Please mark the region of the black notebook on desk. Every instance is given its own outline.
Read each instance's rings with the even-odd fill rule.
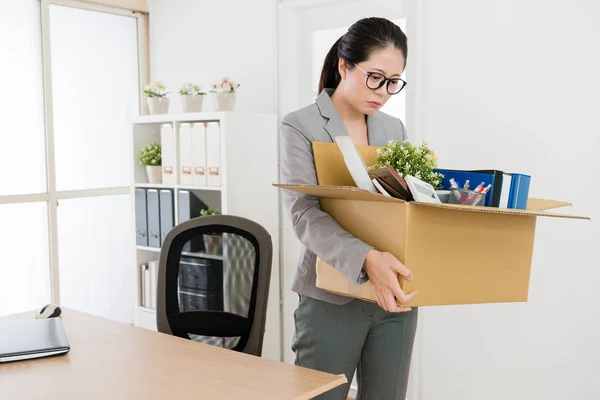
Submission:
[[[65,332],[60,318],[36,319],[24,319],[5,321],[0,322],[0,362],[16,361],[50,356],[55,355],[66,354],[70,349],[70,345]]]

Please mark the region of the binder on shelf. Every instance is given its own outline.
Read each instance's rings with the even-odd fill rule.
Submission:
[[[157,279],[159,260],[152,260],[148,262],[150,274],[150,308],[156,309],[157,299]]]
[[[161,124],[161,145],[162,167],[162,184],[175,184],[175,139],[172,124]]]
[[[207,177],[207,186],[221,186],[221,158],[220,127],[218,122],[208,122],[206,130],[206,147],[207,169],[208,176]]]
[[[173,191],[169,189],[161,189],[160,192],[160,200],[159,204],[160,208],[160,244],[162,245],[166,236],[170,230],[174,227],[174,210]]]
[[[181,185],[194,185],[193,162],[192,132],[192,125],[189,123],[182,123],[179,128],[179,180]]]
[[[140,246],[148,246],[148,237],[147,214],[147,209],[146,190],[142,188],[135,188],[135,210],[136,232],[136,244]]]
[[[157,189],[147,189],[147,205],[148,227],[148,246],[150,247],[161,248],[160,216],[160,208],[159,193]]]
[[[207,174],[206,139],[206,123],[194,123],[192,127],[191,145],[192,153],[193,185],[198,186],[207,186]]]
[[[179,224],[186,221],[200,216],[200,211],[209,207],[193,193],[187,190],[178,190],[178,222]],[[183,251],[190,252],[205,252],[205,247],[202,235],[195,235],[183,246]]]
[[[142,306],[147,308],[151,308],[152,303],[151,292],[150,288],[152,287],[151,278],[150,268],[148,263],[141,263],[141,280],[140,278],[141,285],[141,292],[142,296],[141,301]]]

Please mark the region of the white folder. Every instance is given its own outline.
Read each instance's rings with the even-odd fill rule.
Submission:
[[[207,182],[207,186],[221,186],[221,175],[222,171],[221,164],[221,153],[220,130],[220,125],[216,122],[211,122],[207,124],[206,136],[207,150],[207,167],[208,171]]]
[[[142,306],[147,308],[151,308],[152,303],[151,290],[151,274],[149,266],[147,263],[143,263],[140,265],[141,269],[141,285],[142,299],[141,297]]]
[[[175,183],[175,144],[173,128],[171,124],[163,124],[161,127],[161,137],[162,159],[162,183],[174,185]]]
[[[179,159],[180,171],[179,169],[180,184],[185,185],[190,185],[194,184],[193,166],[192,135],[192,125],[188,123],[182,123],[179,128]]]
[[[193,124],[191,146],[193,163],[193,186],[207,186],[206,137],[206,123],[197,123]]]
[[[148,262],[148,267],[150,274],[150,303],[149,308],[156,309],[157,307],[157,277],[159,260],[152,260]]]

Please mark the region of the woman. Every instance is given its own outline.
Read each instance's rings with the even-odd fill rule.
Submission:
[[[405,294],[398,283],[398,274],[412,281],[412,273],[391,254],[379,251],[348,233],[321,209],[317,198],[284,190],[285,205],[297,236],[302,245],[292,289],[300,295],[300,301],[294,315],[296,327],[293,344],[297,365],[332,373],[346,375],[348,383],[323,395],[321,399],[346,399],[353,376],[357,368],[358,398],[370,400],[405,399],[412,350],[417,321],[417,310],[396,305],[408,303],[417,292]],[[406,140],[406,133],[402,121],[378,111],[393,95],[401,91],[406,84],[400,77],[406,65],[407,39],[399,27],[384,18],[367,18],[358,21],[335,43],[327,55],[323,66],[319,88],[320,93],[315,103],[285,116],[282,122],[281,183],[317,184],[311,142],[333,142],[336,135],[349,135],[355,144],[383,146],[390,140]],[[351,282],[371,281],[377,297],[377,304],[332,293],[316,288],[316,256],[338,269]]]

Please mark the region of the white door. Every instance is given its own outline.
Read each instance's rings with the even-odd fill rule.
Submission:
[[[414,29],[417,12],[409,2],[393,0],[329,1],[296,0],[280,0],[279,13],[279,91],[281,118],[288,113],[313,103],[318,93],[318,83],[324,58],[335,41],[357,20],[366,17],[384,17],[391,20],[400,26],[409,38],[409,52],[407,69],[402,77],[408,82],[407,90],[394,97],[381,110],[399,118],[406,124],[410,140],[416,140],[417,133],[411,134],[415,112],[414,101],[414,88],[410,88],[413,75],[411,63],[416,57],[415,52],[416,35],[410,36]],[[293,314],[298,302],[298,296],[290,290],[295,273],[298,251],[298,242],[286,213],[283,209],[282,232],[282,268],[283,328],[284,358],[285,362],[293,362],[294,354],[290,348],[294,332]],[[416,378],[416,367],[411,376],[411,382]]]

